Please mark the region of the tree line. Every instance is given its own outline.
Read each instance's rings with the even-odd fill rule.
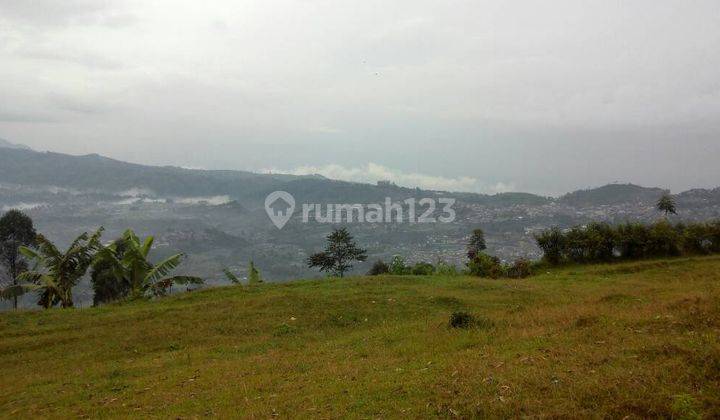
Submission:
[[[664,214],[665,218],[650,224],[631,222],[614,225],[602,222],[593,222],[585,226],[576,226],[565,230],[555,227],[534,236],[537,244],[543,253],[543,262],[553,265],[568,263],[586,263],[609,262],[619,260],[634,260],[685,255],[706,255],[720,252],[720,220],[716,221],[672,224],[669,220],[670,214],[677,214],[675,201],[669,193],[664,193],[659,199],[655,206],[658,211]]]
[[[565,230],[553,228],[536,235],[535,239],[543,254],[543,260],[552,265],[567,263],[585,263],[608,262],[619,260],[630,260],[687,255],[702,255],[720,252],[720,221],[697,223],[679,223],[673,224],[666,220],[662,220],[649,224],[631,222],[615,225],[595,221],[585,226],[578,226]]]

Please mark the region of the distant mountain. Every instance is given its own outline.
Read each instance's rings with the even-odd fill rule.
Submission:
[[[584,190],[580,190],[566,194],[559,198],[558,202],[576,207],[584,207],[604,205],[615,205],[623,203],[634,204],[654,204],[658,199],[666,190],[659,188],[652,188],[644,187],[632,184],[609,184],[602,187]]]
[[[317,175],[300,176],[280,174],[262,174],[232,170],[206,170],[188,169],[170,166],[158,167],[123,162],[95,154],[78,156],[57,153],[15,149],[6,149],[0,156],[0,182],[32,186],[54,186],[69,189],[107,193],[119,193],[133,190],[136,195],[167,197],[180,196],[208,196],[227,195],[245,205],[261,205],[266,195],[272,191],[281,190],[286,191],[309,203],[360,203],[383,202],[386,197],[414,197],[451,196],[474,203],[491,206],[504,206],[516,204],[536,205],[547,202],[547,198],[525,193],[510,193],[491,195],[467,193],[448,193],[400,187],[382,183],[375,185],[333,180]]]
[[[0,156],[0,182],[34,186],[55,186],[71,189],[116,193],[135,190],[135,194],[153,196],[200,196],[231,195],[237,197],[258,194],[296,180],[306,178],[287,175],[269,175],[240,171],[214,171],[187,169],[175,167],[157,167],[128,163],[104,157],[96,154],[77,156],[48,152],[41,153],[27,150],[7,149]]]
[[[300,176],[281,174],[263,174],[234,170],[207,170],[189,169],[170,166],[150,166],[124,162],[94,154],[79,156],[48,152],[36,152],[0,139],[0,147],[5,147],[0,155],[0,182],[37,187],[52,186],[75,190],[114,194],[131,191],[133,195],[155,197],[177,197],[186,196],[205,197],[226,195],[248,208],[262,207],[266,194],[278,190],[286,191],[305,202],[314,203],[366,203],[383,202],[386,197],[405,199],[440,196],[453,197],[468,204],[495,207],[508,207],[516,205],[533,206],[555,203],[576,207],[627,204],[647,206],[653,205],[665,190],[629,184],[611,184],[596,188],[572,192],[557,198],[544,197],[528,193],[503,193],[492,195],[469,193],[452,193],[400,187],[391,183],[366,184],[333,180],[317,175]],[[697,205],[720,204],[720,188],[712,190],[696,189],[676,195],[679,204]]]
[[[12,143],[4,139],[0,138],[0,147],[3,148],[19,149],[24,150],[32,150],[32,149],[25,145]]]
[[[713,189],[694,189],[683,192],[675,196],[677,204],[681,207],[694,207],[705,206],[720,205],[720,188]]]

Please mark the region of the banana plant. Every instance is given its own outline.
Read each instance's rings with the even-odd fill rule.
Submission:
[[[37,236],[37,248],[20,247],[19,251],[31,261],[35,263],[34,268],[21,274],[17,277],[20,283],[4,293],[19,294],[24,291],[39,291],[39,300],[37,304],[47,309],[59,304],[63,308],[73,307],[72,289],[77,284],[93,261],[96,251],[101,248],[100,239],[103,230],[102,226],[91,236],[86,232],[75,239],[65,252],[60,251],[54,244],[42,235]]]
[[[117,282],[121,282],[127,287],[129,298],[139,298],[149,296],[161,296],[166,295],[173,284],[202,284],[203,280],[199,277],[189,276],[169,276],[170,272],[179,266],[185,255],[181,253],[171,256],[156,264],[151,263],[148,258],[155,238],[149,235],[143,242],[130,228],[124,232],[121,239],[99,250],[95,260],[95,265],[102,265],[108,269]]]

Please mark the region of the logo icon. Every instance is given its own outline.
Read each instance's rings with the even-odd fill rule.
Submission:
[[[265,200],[265,209],[272,222],[278,229],[282,229],[284,226],[291,218],[295,208],[295,201],[293,196],[287,192],[283,191],[275,191],[268,195]]]

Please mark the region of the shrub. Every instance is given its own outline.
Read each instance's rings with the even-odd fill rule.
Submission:
[[[503,272],[503,268],[498,258],[483,253],[479,253],[467,263],[469,275],[472,275],[482,277],[497,278],[502,276]]]
[[[610,261],[614,256],[616,235],[614,229],[607,223],[600,223],[594,222],[589,224],[585,230],[587,251],[586,256],[589,261]]]
[[[383,274],[386,274],[390,272],[390,267],[386,263],[381,260],[377,260],[373,265],[367,274],[371,276],[375,276]]]
[[[406,266],[404,258],[400,256],[394,256],[390,264],[389,269],[390,274],[397,275],[405,275],[410,274],[410,267]]]
[[[411,274],[416,275],[431,275],[435,273],[435,268],[432,264],[425,262],[418,262],[413,266],[411,270]]]
[[[675,256],[680,255],[680,241],[681,237],[673,226],[668,222],[664,220],[649,226],[648,233],[648,238],[646,248],[646,257],[652,257]]]
[[[520,258],[515,261],[511,266],[507,268],[506,273],[507,277],[512,278],[524,278],[528,277],[532,275],[532,264],[528,259]]]
[[[656,257],[668,257],[686,254],[704,254],[720,252],[720,221],[709,223],[692,223],[688,225],[678,224],[673,226],[666,219],[647,225],[635,222],[624,223],[614,227],[606,223],[592,223],[586,227],[575,227],[565,232],[554,228],[536,235],[537,244],[544,253],[543,260],[551,264],[557,264],[566,261],[580,263],[607,261],[619,258],[633,260]]]
[[[543,259],[550,264],[553,265],[559,264],[562,260],[564,244],[564,236],[561,230],[556,226],[535,236],[536,242],[543,252]]]
[[[585,230],[581,227],[577,226],[572,228],[564,234],[564,239],[562,242],[561,255],[563,255],[565,259],[577,262],[582,262],[587,260],[586,251],[588,247],[587,240],[587,236]]]
[[[688,253],[693,254],[707,254],[711,252],[712,241],[711,234],[712,227],[708,224],[694,223],[682,228],[682,234],[683,250]]]
[[[466,312],[460,312],[453,312],[450,317],[449,323],[449,327],[452,328],[469,329],[474,323],[474,316]]]
[[[248,284],[256,284],[263,283],[263,281],[260,273],[256,266],[255,266],[253,261],[252,260],[249,262],[248,271]]]
[[[707,224],[708,233],[708,237],[710,241],[710,252],[716,253],[720,253],[720,220],[718,220]]]
[[[460,274],[456,266],[447,263],[443,261],[438,261],[435,267],[435,271],[438,275],[451,276],[455,276]]]
[[[647,254],[646,250],[649,239],[648,229],[643,225],[639,223],[625,223],[627,224],[622,224],[617,227],[617,243],[621,258],[628,259],[637,259],[644,258]]]
[[[493,321],[482,317],[476,317],[469,313],[461,311],[456,311],[451,314],[448,324],[449,328],[462,329],[478,328],[483,329],[492,329],[495,325]]]

